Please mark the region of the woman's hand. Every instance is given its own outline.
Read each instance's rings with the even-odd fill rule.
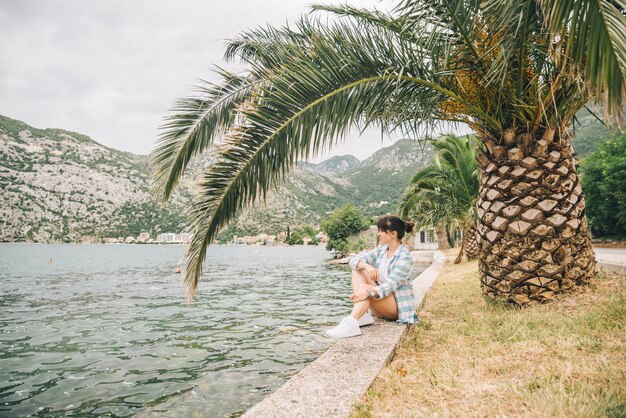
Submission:
[[[361,286],[358,290],[353,293],[349,298],[353,303],[356,303],[365,300],[369,297],[368,288],[364,286]]]
[[[357,263],[356,269],[360,271],[364,271],[371,280],[376,281],[378,280],[378,270],[374,267],[368,264],[361,260]]]
[[[366,268],[367,273],[369,274],[369,278],[374,281],[377,281],[378,279],[378,271],[375,267],[371,266],[368,265]]]

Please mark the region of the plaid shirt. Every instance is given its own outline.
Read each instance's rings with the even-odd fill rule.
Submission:
[[[375,289],[379,295],[376,299],[381,299],[393,294],[396,300],[398,308],[398,323],[414,324],[418,321],[412,284],[410,280],[413,261],[406,246],[403,243],[398,249],[388,265],[388,281],[377,286]],[[351,258],[349,263],[352,269],[356,269],[358,262],[362,261],[370,266],[377,267],[388,249],[388,245],[381,245],[370,251],[363,252]]]

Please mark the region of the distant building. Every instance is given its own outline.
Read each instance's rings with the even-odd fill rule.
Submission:
[[[137,241],[140,242],[145,242],[149,240],[150,238],[150,233],[145,231],[142,231],[137,238]]]
[[[322,232],[319,232],[315,237],[318,241],[320,243],[326,244],[328,241],[328,235]]]
[[[262,241],[257,237],[259,236],[244,236],[243,239],[245,244],[250,245],[252,245],[256,243]]]
[[[157,242],[160,243],[171,243],[175,240],[176,234],[174,233],[162,233],[157,235]]]
[[[168,243],[175,244],[184,243],[184,244],[189,243],[191,238],[191,234],[187,233],[162,233],[157,236],[156,242],[161,243]]]
[[[418,230],[413,238],[412,247],[417,250],[429,250],[438,248],[438,241],[436,235],[435,229]]]
[[[241,237],[236,235],[233,236],[232,241],[234,244],[241,245],[243,244],[248,245],[263,244],[267,245],[269,243],[271,244],[276,242],[276,235],[260,234],[253,236],[245,236]]]
[[[263,242],[265,244],[274,242],[276,239],[276,235],[270,235],[262,233],[263,234],[259,234],[254,237],[252,237],[255,241],[255,243]]]
[[[135,242],[135,238],[131,236],[127,236],[129,237],[126,237],[125,242],[126,244],[130,244]]]

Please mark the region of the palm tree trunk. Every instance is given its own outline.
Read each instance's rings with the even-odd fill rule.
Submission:
[[[477,230],[473,225],[468,228],[462,231],[462,236],[461,247],[458,255],[454,262],[456,264],[461,263],[464,253],[469,261],[478,258],[479,248],[478,250]]]
[[[454,259],[454,264],[457,264],[461,262],[463,257],[465,245],[466,243],[465,237],[464,235],[461,241],[461,246],[458,254],[455,260]]]
[[[436,229],[438,244],[438,249],[441,250],[446,250],[450,248],[446,231],[446,228],[444,224],[440,225],[438,225]]]
[[[471,226],[464,235],[465,245],[465,253],[468,260],[473,260],[477,259],[479,255],[479,251],[478,234],[476,228],[473,226]]]
[[[585,204],[567,132],[565,138],[554,138],[554,130],[547,130],[542,138],[536,141],[530,134],[523,134],[513,138],[512,134],[504,135],[501,146],[484,139],[487,151],[478,157],[481,175],[481,183],[479,197],[477,202],[478,232],[481,238],[479,265],[482,289],[485,294],[520,304],[551,300],[555,294],[585,283],[590,275],[594,273],[596,264],[585,212]]]

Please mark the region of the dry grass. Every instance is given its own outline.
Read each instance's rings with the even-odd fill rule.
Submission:
[[[586,287],[564,296],[556,302],[523,309],[489,303],[481,296],[476,262],[456,265],[448,264],[428,295],[420,315],[422,322],[411,328],[397,350],[395,359],[381,372],[361,403],[353,411],[354,417],[442,417],[446,416],[507,417],[626,417],[626,279],[622,276],[601,273]]]
[[[452,248],[445,250],[442,251],[443,254],[449,257],[456,257],[458,254],[460,250],[460,248],[459,247],[455,247],[453,248]]]

